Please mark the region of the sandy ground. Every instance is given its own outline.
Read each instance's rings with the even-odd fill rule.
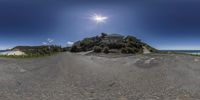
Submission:
[[[7,51],[5,52],[1,52],[0,55],[9,55],[7,56],[14,55],[18,56],[22,55],[26,55],[24,52],[20,51]]]
[[[154,54],[138,55],[123,57],[108,57],[88,56],[77,54],[66,53],[62,53],[57,55],[45,58],[23,59],[0,58],[0,100],[200,100],[200,58],[196,57],[181,55],[170,55]]]
[[[144,54],[148,54],[151,53],[144,45],[143,47],[143,52]]]

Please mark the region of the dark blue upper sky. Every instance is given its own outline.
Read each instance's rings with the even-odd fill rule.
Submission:
[[[126,35],[133,35],[148,43],[156,48],[161,49],[200,49],[200,1],[196,0],[127,0],[75,0],[71,1],[67,0],[59,1],[59,0],[44,2],[32,0],[14,0],[16,1],[8,0],[0,0],[0,49],[11,48],[17,45],[42,45],[42,42],[44,42],[49,38],[53,39],[55,44],[65,46],[68,41],[76,41],[81,39],[85,37],[92,36],[99,34],[102,32],[113,33],[118,33]],[[88,18],[95,13],[100,14],[109,17],[105,23],[98,24]]]

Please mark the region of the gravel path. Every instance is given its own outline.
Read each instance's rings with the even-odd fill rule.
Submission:
[[[181,55],[169,55],[155,54],[137,55],[125,57],[120,57],[114,58],[108,57],[88,56],[69,53],[62,53],[57,55],[49,57],[42,58],[26,59],[22,59],[0,58],[0,100],[200,100],[200,58],[196,57]]]

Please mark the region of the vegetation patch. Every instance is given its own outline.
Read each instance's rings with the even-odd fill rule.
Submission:
[[[106,54],[108,53],[112,53],[109,51],[114,51],[116,50],[124,54],[132,54],[143,53],[143,47],[145,47],[151,52],[156,52],[158,51],[154,48],[150,46],[133,36],[123,36],[119,34],[111,34],[103,33],[99,36],[97,36],[86,38],[80,41],[75,42],[73,46],[71,47],[70,51],[73,52],[91,51],[93,50],[96,53],[101,53],[101,52]]]
[[[109,47],[104,47],[103,52],[103,53],[107,54],[111,51],[109,51]]]
[[[103,49],[99,46],[94,46],[93,52],[94,51],[96,53],[100,53],[102,50]]]
[[[13,51],[21,51],[25,53],[25,55],[5,55],[7,54],[3,55],[0,55],[0,57],[16,58],[28,58],[39,57],[48,56],[56,54],[60,52],[62,52],[66,51],[66,48],[62,48],[61,46],[53,45],[48,45],[44,46],[17,46],[10,50]]]

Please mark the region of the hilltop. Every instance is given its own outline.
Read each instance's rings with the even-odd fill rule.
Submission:
[[[83,40],[75,42],[73,46],[72,46],[70,51],[73,52],[79,52],[92,51],[96,53],[115,53],[132,54],[137,54],[146,53],[157,52],[157,49],[156,49],[145,43],[133,36],[125,36],[118,34],[113,34],[101,33],[101,35],[99,36],[90,37],[88,38],[84,38]]]

